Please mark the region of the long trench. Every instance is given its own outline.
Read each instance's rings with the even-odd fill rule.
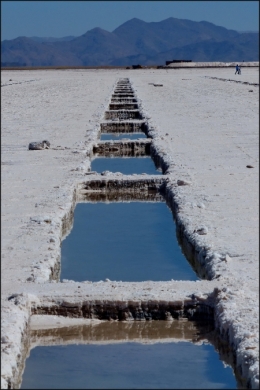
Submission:
[[[90,170],[86,174],[85,180],[78,184],[74,191],[71,209],[64,217],[62,223],[62,232],[63,240],[69,233],[73,224],[73,215],[76,204],[84,202],[141,200],[145,201],[164,200],[171,210],[176,223],[178,240],[188,260],[201,279],[212,281],[211,293],[201,296],[187,293],[194,290],[190,283],[186,291],[186,297],[173,297],[171,301],[160,299],[126,299],[120,300],[112,298],[110,293],[107,297],[93,296],[80,302],[73,296],[64,298],[61,291],[57,293],[58,286],[63,284],[55,284],[56,294],[51,293],[52,282],[49,293],[55,295],[51,303],[49,299],[44,299],[44,292],[39,303],[34,303],[31,307],[31,315],[57,315],[67,317],[106,320],[128,321],[173,320],[203,321],[207,323],[214,323],[218,336],[219,343],[217,348],[224,351],[229,339],[229,334],[219,326],[216,310],[219,289],[215,287],[214,282],[217,278],[211,267],[207,266],[205,261],[206,253],[199,249],[187,239],[184,223],[178,219],[178,204],[173,193],[173,186],[167,175],[169,167],[169,163],[153,141],[154,128],[150,128],[146,119],[139,107],[138,99],[134,92],[128,79],[121,79],[117,83],[112,95],[110,104],[104,114],[104,119],[100,124],[99,135],[110,133],[130,135],[136,133],[144,133],[147,138],[136,140],[102,141],[95,143],[90,158],[99,156],[110,157],[130,157],[151,156],[156,168],[161,170],[162,176],[146,175],[137,177],[102,173],[98,175]],[[30,333],[24,334],[24,352],[20,357],[20,368],[9,381],[9,389],[20,383],[25,360],[30,348]],[[238,377],[243,381],[245,374],[241,366],[236,366],[235,351],[227,347],[232,357],[229,361]],[[54,281],[59,282],[61,263],[60,256],[51,270],[50,282]],[[188,183],[183,182],[176,185],[180,186],[189,184]],[[250,381],[245,385],[250,388]],[[142,283],[139,283],[141,289]]]

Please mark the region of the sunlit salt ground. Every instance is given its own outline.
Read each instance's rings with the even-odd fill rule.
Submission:
[[[128,343],[97,345],[77,345],[37,347],[30,351],[30,356],[27,360],[21,388],[26,389],[237,389],[236,380],[230,367],[224,367],[212,345],[195,345],[189,342],[145,344],[130,342]]]
[[[61,252],[61,279],[67,279],[79,281],[89,280],[96,281],[108,279],[122,281],[143,281],[147,280],[164,281],[173,279],[180,280],[197,280],[198,278],[183,254],[176,237],[176,228],[170,209],[162,202],[134,202],[102,203],[82,203],[77,205],[74,212],[74,220],[73,227],[70,233],[62,243]]]
[[[102,141],[109,140],[114,141],[118,140],[127,139],[135,140],[141,138],[147,138],[145,134],[143,133],[126,133],[122,134],[110,133],[103,133],[105,134],[101,134],[100,139]]]
[[[149,157],[122,157],[124,158],[118,157],[98,157],[91,161],[91,167],[92,171],[96,171],[96,172],[100,173],[104,171],[116,172],[120,172],[125,175],[136,174],[140,174],[144,173],[154,175],[161,174],[161,171],[157,170],[151,158]]]
[[[234,77],[234,69],[212,69],[168,71],[162,69],[155,73],[151,70],[129,71],[143,105],[151,115],[153,123],[159,125],[158,136],[164,135],[167,130],[174,141],[162,140],[162,150],[167,148],[177,165],[182,164],[185,173],[190,173],[195,182],[188,200],[196,204],[201,194],[207,199],[205,210],[188,207],[183,208],[183,217],[188,219],[187,228],[199,218],[213,228],[208,239],[215,250],[221,249],[236,256],[220,267],[231,291],[241,287],[241,293],[226,301],[226,315],[220,319],[220,326],[224,326],[226,320],[231,324],[231,342],[237,339],[243,362],[249,362],[248,380],[257,362],[258,343],[254,341],[255,350],[246,350],[247,345],[240,336],[247,333],[255,340],[259,338],[257,314],[255,308],[259,301],[258,254],[258,240],[259,220],[256,213],[258,202],[259,144],[259,88],[234,83],[208,79],[203,75],[229,78]],[[2,216],[2,273],[3,295],[13,293],[13,287],[26,280],[32,264],[41,255],[43,259],[48,251],[49,229],[33,229],[31,224],[24,224],[30,215],[51,215],[55,218],[60,218],[60,207],[65,209],[71,189],[72,171],[82,160],[82,153],[72,155],[70,149],[54,150],[56,145],[68,147],[85,140],[86,123],[92,120],[98,106],[103,105],[117,77],[128,77],[125,70],[98,71],[92,70],[60,70],[4,71],[2,81],[11,84],[3,88],[2,110],[3,116],[2,138],[3,160],[2,201],[4,212]],[[22,347],[20,342],[23,329],[23,315],[21,310],[12,339],[15,345],[7,347],[7,353],[2,355],[3,365],[2,373],[4,378],[9,378],[12,372],[12,363],[16,358],[15,352]],[[3,325],[5,334],[9,334],[15,307],[11,301],[5,300],[3,311]],[[46,139],[50,139],[52,151],[27,152],[28,142]],[[246,78],[246,69],[242,71],[242,80],[259,82],[259,68],[247,70],[251,73]],[[31,293],[37,296],[41,284],[30,283]],[[152,81],[164,83],[164,87],[160,89],[148,84]],[[48,275],[50,263],[45,261],[44,275]],[[259,371],[256,367],[256,376],[251,378],[256,386]],[[245,308],[253,314],[240,316]],[[34,209],[34,202],[41,202],[41,207]],[[246,169],[247,164],[252,164],[255,169]],[[232,310],[234,302],[238,310]],[[53,186],[60,186],[58,192]]]

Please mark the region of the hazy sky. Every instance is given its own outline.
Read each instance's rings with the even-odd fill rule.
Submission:
[[[1,40],[8,39],[13,39],[19,36],[60,37],[72,35],[78,37],[94,27],[99,27],[110,32],[125,22],[135,17],[148,22],[157,22],[172,17],[197,21],[207,21],[226,28],[241,31],[259,31],[259,1],[253,1],[1,1]]]

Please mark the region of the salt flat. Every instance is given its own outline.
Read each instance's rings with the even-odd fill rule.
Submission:
[[[259,134],[258,130],[259,112],[259,85],[249,85],[259,83],[259,68],[242,68],[242,75],[235,75],[235,69],[208,69],[68,70],[2,71],[2,143],[1,147],[2,193],[2,388],[7,388],[8,382],[17,368],[18,355],[22,348],[22,336],[30,317],[30,305],[37,301],[50,305],[53,300],[66,296],[67,300],[75,301],[75,283],[49,283],[50,272],[60,254],[61,220],[71,207],[75,185],[84,180],[90,165],[89,154],[97,140],[99,126],[118,78],[129,77],[153,134],[155,148],[168,162],[167,176],[172,184],[178,206],[178,217],[185,227],[187,236],[196,249],[206,251],[212,281],[188,282],[145,282],[133,285],[121,283],[113,290],[109,281],[91,285],[85,284],[77,295],[78,300],[103,298],[108,296],[112,299],[172,299],[181,299],[191,293],[203,294],[219,289],[218,323],[229,332],[230,342],[237,351],[237,358],[253,388],[259,387],[258,348],[259,264],[258,260],[259,242]],[[52,147],[48,150],[28,151],[28,144],[33,141],[40,141],[48,139]],[[14,293],[21,294],[21,301],[7,300]],[[190,185],[176,187],[177,180],[186,180]],[[201,236],[197,232],[203,225],[207,234]],[[147,295],[146,289],[151,287],[151,292]],[[162,284],[166,289],[160,293]]]
[[[164,87],[155,87],[150,84],[152,77],[148,73],[139,79],[133,79],[138,95],[146,112],[160,136],[157,143],[167,150],[173,160],[172,172],[176,175],[183,175],[192,182],[192,189],[185,189],[183,195],[184,199],[181,212],[190,217],[191,231],[199,224],[205,224],[209,230],[207,240],[216,252],[226,251],[232,259],[226,271],[250,284],[250,288],[258,292],[258,279],[252,276],[258,269],[258,225],[259,167],[258,102],[258,87],[253,88],[246,85],[205,78],[205,75],[223,78],[228,78],[228,70],[192,70],[172,71],[159,77],[156,73],[156,82]],[[245,79],[247,74],[249,80],[255,80],[259,70],[248,69],[243,72]],[[247,165],[255,166],[251,170]],[[205,206],[197,207],[200,203]]]

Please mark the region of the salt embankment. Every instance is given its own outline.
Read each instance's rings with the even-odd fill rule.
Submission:
[[[235,62],[186,62],[174,62],[169,64],[164,67],[167,68],[213,68],[218,67],[216,68],[234,67],[238,64],[241,67],[259,67],[259,61],[246,62],[237,60],[239,61]]]

